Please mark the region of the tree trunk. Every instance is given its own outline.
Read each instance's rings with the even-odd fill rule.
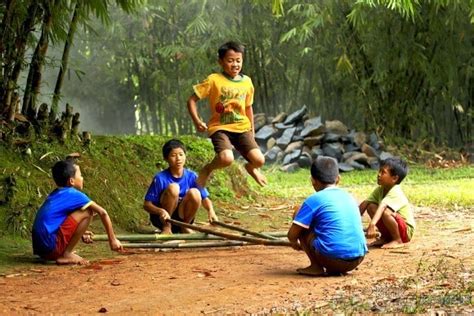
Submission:
[[[12,100],[12,95],[17,86],[17,82],[23,66],[24,57],[26,50],[28,36],[31,32],[33,28],[35,19],[39,6],[37,2],[33,1],[28,8],[26,17],[21,27],[20,33],[16,35],[13,46],[7,48],[6,57],[4,61],[5,69],[2,78],[2,90],[5,90],[2,94],[3,98],[3,108],[10,108]],[[14,40],[12,38],[3,34],[2,37],[2,46]],[[10,28],[14,25],[5,25],[5,29],[4,32],[7,33],[6,28]]]
[[[23,104],[23,113],[29,118],[34,118],[36,111],[36,102],[40,89],[43,67],[44,66],[46,53],[49,45],[49,36],[51,29],[53,19],[52,16],[52,10],[51,3],[46,2],[44,15],[41,36],[38,42],[32,58],[26,86]]]
[[[69,29],[66,41],[64,47],[61,63],[54,91],[52,103],[50,111],[51,111],[53,116],[56,116],[58,109],[58,105],[60,98],[61,89],[63,84],[64,76],[66,72],[68,66],[68,62],[70,49],[72,45],[75,32],[77,28],[77,24],[79,16],[80,2],[79,0],[76,4],[71,22],[69,26]]]

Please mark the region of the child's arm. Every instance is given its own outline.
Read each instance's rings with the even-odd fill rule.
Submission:
[[[367,200],[364,200],[364,201],[360,203],[359,207],[360,215],[362,216],[365,212],[369,203]]]
[[[218,221],[218,219],[215,213],[212,202],[209,198],[205,198],[202,202],[203,207],[208,211],[208,217],[209,223],[212,223],[214,221]]]
[[[253,108],[251,105],[246,107],[246,115],[250,121],[251,125],[251,130],[253,134],[253,136],[255,136],[254,121]]]
[[[145,201],[144,204],[144,208],[148,213],[158,215],[160,218],[163,224],[166,223],[166,220],[170,219],[170,216],[168,212],[164,209],[156,206],[150,201]]]
[[[293,223],[290,228],[287,235],[289,241],[293,249],[298,250],[302,250],[298,240],[303,231],[304,228],[300,226]]]
[[[113,229],[111,220],[106,210],[93,201],[92,203],[89,207],[92,211],[94,213],[99,214],[100,217],[104,227],[108,236],[110,248],[115,251],[122,251],[123,247],[121,243],[116,237]]]
[[[194,124],[196,128],[199,132],[203,132],[207,130],[207,124],[201,120],[198,114],[197,107],[197,101],[199,101],[198,95],[194,94],[189,97],[189,98],[187,102],[187,107],[192,119]]]
[[[376,225],[381,218],[383,213],[386,209],[388,205],[384,203],[380,203],[379,205],[367,228],[367,238],[374,238],[377,236],[376,231],[375,229]]]

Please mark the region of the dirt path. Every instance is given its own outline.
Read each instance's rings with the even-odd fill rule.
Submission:
[[[47,314],[51,313],[68,314],[92,314],[100,311],[117,314],[205,314],[290,312],[298,310],[344,311],[366,304],[366,310],[387,311],[396,304],[411,304],[409,299],[415,293],[419,299],[423,295],[436,301],[437,297],[449,293],[458,293],[452,300],[455,306],[430,304],[436,309],[473,312],[472,286],[469,301],[465,295],[469,295],[466,285],[473,281],[474,215],[460,217],[428,212],[419,214],[417,237],[409,247],[397,250],[372,249],[358,270],[344,277],[330,277],[314,278],[297,275],[294,269],[307,265],[308,261],[303,253],[280,247],[249,246],[231,249],[187,250],[120,255],[112,259],[97,261],[86,267],[61,267],[53,265],[38,265],[15,276],[0,278],[0,314]]]

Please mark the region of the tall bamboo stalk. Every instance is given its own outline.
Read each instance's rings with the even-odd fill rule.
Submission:
[[[194,233],[190,234],[146,234],[124,235],[116,235],[117,239],[124,241],[161,241],[184,240],[224,240],[224,238],[207,234],[208,233]],[[109,237],[105,234],[100,235],[95,235],[91,238],[95,241],[107,241]]]

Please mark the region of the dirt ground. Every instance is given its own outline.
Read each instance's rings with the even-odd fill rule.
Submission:
[[[93,262],[88,266],[62,266],[38,264],[33,267],[0,278],[0,314],[90,314],[100,312],[116,314],[229,314],[254,314],[285,313],[301,311],[336,312],[340,311],[405,312],[441,311],[474,312],[473,293],[474,214],[463,212],[442,213],[427,209],[418,209],[417,214],[418,228],[413,242],[405,248],[393,250],[371,249],[359,268],[346,276],[332,277],[307,277],[296,274],[295,269],[308,265],[308,260],[304,254],[285,247],[249,246],[221,249],[135,252]]]

